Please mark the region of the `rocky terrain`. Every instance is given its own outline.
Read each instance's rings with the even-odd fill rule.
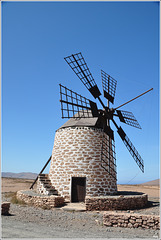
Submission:
[[[61,208],[55,208],[51,210],[45,210],[41,208],[35,208],[31,206],[15,204],[11,203],[10,212],[10,216],[2,216],[2,237],[7,238],[24,238],[22,237],[31,238],[130,238],[148,238],[152,239],[159,238],[159,230],[145,229],[140,228],[132,229],[134,228],[108,227],[103,225],[103,212],[99,211],[88,212],[84,211],[83,212],[70,210],[66,210]],[[157,189],[150,186],[150,188],[145,187],[141,186],[142,190],[136,186],[132,186],[128,185],[127,187],[131,189],[132,192],[136,190],[132,188],[137,188],[138,191],[147,192],[151,193],[149,200],[150,200],[148,208],[132,211],[123,211],[126,212],[146,214],[159,215],[159,186]],[[7,179],[3,178],[2,185],[2,195],[3,201],[10,201],[12,193],[22,189],[28,189],[32,182],[32,180]],[[126,186],[122,185],[118,186],[120,191],[127,190]]]

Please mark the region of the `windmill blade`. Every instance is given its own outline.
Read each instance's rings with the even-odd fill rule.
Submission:
[[[59,83],[60,89],[60,100],[61,104],[62,118],[87,118],[98,117],[99,115],[99,114],[96,103],[91,101],[88,99],[67,88],[60,84]]]
[[[112,103],[114,103],[114,99],[116,90],[117,81],[108,74],[102,70],[101,69],[102,85],[104,93],[104,97],[107,99]]]
[[[101,165],[113,178],[117,180],[116,165],[116,158],[115,147],[115,143],[109,136],[104,133],[103,134],[102,142],[101,155]]]
[[[136,149],[133,145],[129,138],[127,136],[121,127],[119,127],[117,132],[118,132],[119,135],[127,148],[134,159],[141,170],[143,173],[144,171],[144,165],[143,160]]]
[[[122,122],[131,126],[141,129],[141,127],[138,122],[134,116],[132,112],[125,111],[121,110],[116,110],[116,111],[121,122]]]
[[[110,128],[111,127],[106,125],[104,128],[104,132],[113,140],[114,140],[114,133],[112,129]]]
[[[94,98],[98,98],[101,94],[95,81],[91,73],[90,72],[88,67],[81,53],[76,53],[78,54],[73,54],[70,56],[64,58],[65,60],[75,73],[94,97]]]

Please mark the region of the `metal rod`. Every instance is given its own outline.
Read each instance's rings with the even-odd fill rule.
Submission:
[[[143,93],[132,99],[125,103],[121,105],[116,108],[113,109],[115,110],[123,106],[136,99],[147,93],[152,90],[154,89],[152,88]]]
[[[34,181],[30,188],[31,190],[38,179],[39,176],[44,170],[46,168],[52,157],[51,155],[50,157],[43,168],[40,172],[37,177]]]

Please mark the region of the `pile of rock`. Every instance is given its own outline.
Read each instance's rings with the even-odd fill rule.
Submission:
[[[122,210],[137,209],[142,208],[146,206],[148,201],[148,197],[147,194],[143,194],[141,195],[129,195],[121,196],[123,195],[117,196],[108,196],[92,197],[86,196],[85,202],[86,206],[86,210],[90,211],[95,210],[101,210],[105,211],[116,210]]]
[[[64,205],[64,198],[60,196],[53,195],[49,196],[45,195],[35,195],[31,192],[22,190],[17,192],[17,199],[24,201],[26,204],[33,205],[37,207],[51,208],[55,207],[59,207]]]
[[[11,202],[3,202],[1,205],[1,215],[9,215],[10,203]]]
[[[103,224],[107,226],[114,227],[119,227],[136,228],[155,229],[160,229],[160,217],[155,215],[141,215],[137,214],[121,213],[107,212],[109,213],[104,213],[103,218]]]

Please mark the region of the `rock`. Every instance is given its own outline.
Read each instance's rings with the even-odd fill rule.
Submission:
[[[1,215],[9,215],[10,203],[11,202],[3,202],[1,205]]]
[[[128,223],[127,227],[130,228],[134,227],[133,226],[132,223]]]
[[[134,228],[138,228],[139,226],[138,222],[137,224],[136,222],[134,225]]]
[[[154,223],[154,220],[153,219],[149,219],[148,221],[147,219],[147,223]]]

